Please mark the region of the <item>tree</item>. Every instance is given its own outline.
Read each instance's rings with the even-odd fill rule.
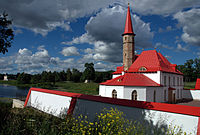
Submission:
[[[8,50],[7,48],[11,47],[12,40],[14,39],[14,36],[12,28],[10,26],[12,23],[12,21],[6,18],[9,17],[7,16],[9,15],[4,12],[3,15],[0,15],[0,53],[6,54],[4,53],[9,51]]]
[[[200,58],[197,59],[197,57],[194,61],[194,72],[196,76],[196,78],[200,78]],[[196,79],[195,78],[195,80],[196,80]]]
[[[80,82],[80,80],[82,73],[78,70],[73,68],[72,71],[72,80],[75,82]]]
[[[71,81],[72,79],[72,74],[70,68],[68,68],[67,71],[67,81]]]
[[[95,79],[95,75],[94,64],[92,63],[85,63],[85,69],[83,73],[81,81],[82,80],[94,80]]]
[[[23,72],[23,73],[20,74],[17,79],[17,83],[22,84],[29,84],[31,81],[31,75]]]

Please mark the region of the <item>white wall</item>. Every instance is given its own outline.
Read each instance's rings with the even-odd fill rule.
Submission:
[[[99,90],[100,92],[99,91],[100,96],[108,97],[112,97],[112,91],[115,89],[117,92],[117,98],[119,98],[123,99],[124,97],[124,86],[107,86],[103,85],[105,86],[102,85]]]
[[[160,84],[160,71],[155,72],[157,73],[141,73],[143,74],[157,83]]]
[[[112,77],[113,80],[115,78],[122,75],[120,74],[113,74]]]
[[[97,112],[98,115],[102,110],[106,108],[109,109],[112,107],[113,108],[117,108],[125,114],[126,118],[130,119],[131,120],[136,120],[141,122],[147,122],[145,123],[149,126],[145,126],[150,128],[147,130],[152,130],[151,126],[154,125],[154,126],[159,123],[162,125],[167,126],[171,125],[172,127],[177,126],[182,127],[183,131],[184,132],[189,133],[196,134],[198,123],[198,121],[199,117],[195,116],[188,115],[175,113],[166,112],[162,111],[150,110],[133,107],[122,106],[118,105],[111,104],[99,102],[96,102],[82,99],[78,99],[74,112],[75,117],[76,116],[81,114],[86,115],[91,119],[91,120],[95,118]],[[151,134],[150,131],[149,134]],[[153,123],[150,122],[152,121]]]
[[[164,100],[164,91],[163,87],[147,87],[147,91],[146,96],[147,94],[146,98],[147,96],[146,101],[150,102],[154,102],[154,90],[156,93],[156,98],[155,102],[167,102],[165,101]],[[168,92],[165,93],[168,94]]]
[[[135,89],[137,92],[137,100],[142,101],[146,101],[146,88],[144,87],[137,87],[129,86],[125,86],[124,89],[124,99],[128,99],[131,100],[132,93]]]
[[[70,105],[71,100],[72,98],[70,97],[58,95],[47,93],[36,91],[31,90],[31,96],[30,94],[29,100],[27,105],[32,107],[37,108],[37,109],[47,113],[52,114],[55,116],[59,116],[63,114],[66,114]]]
[[[183,98],[196,100],[200,100],[200,90],[183,90],[183,96],[182,94]]]

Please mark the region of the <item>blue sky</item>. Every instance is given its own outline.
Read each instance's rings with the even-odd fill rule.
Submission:
[[[136,35],[135,39],[136,41],[135,45],[137,53],[141,53],[142,50],[150,50],[155,49],[167,57],[170,62],[174,64],[183,64],[186,60],[200,57],[200,0],[164,0],[136,0],[132,1],[126,0],[121,1],[119,0],[68,0],[24,0],[20,1],[12,0],[0,0],[0,12],[6,11],[13,20],[13,27],[15,34],[15,38],[12,46],[7,54],[0,54],[0,73],[15,73],[19,72],[36,73],[43,71],[60,71],[69,68],[76,68],[82,71],[86,62],[93,62],[95,65],[95,69],[100,71],[113,70],[118,66],[122,66],[122,39],[121,35],[124,29],[127,6],[129,2],[132,15],[133,28]]]

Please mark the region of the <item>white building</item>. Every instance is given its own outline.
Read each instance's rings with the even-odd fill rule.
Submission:
[[[135,47],[134,40],[135,35],[133,31],[131,19],[129,5],[128,8],[125,27],[123,35],[123,66],[117,68],[117,69],[113,74],[113,79],[107,81],[100,84],[99,95],[107,97],[119,98],[124,99],[137,100],[155,102],[168,102],[173,103],[177,100],[182,99],[182,93],[184,85],[183,82],[183,74],[176,69],[177,64],[171,64],[161,53],[154,50],[143,51],[141,54],[137,55],[134,54]]]
[[[8,76],[6,75],[4,75],[4,81],[8,81]]]

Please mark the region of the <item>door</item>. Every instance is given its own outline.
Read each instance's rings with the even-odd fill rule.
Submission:
[[[173,92],[174,91],[170,90],[168,92],[168,101],[169,103],[173,103]]]

